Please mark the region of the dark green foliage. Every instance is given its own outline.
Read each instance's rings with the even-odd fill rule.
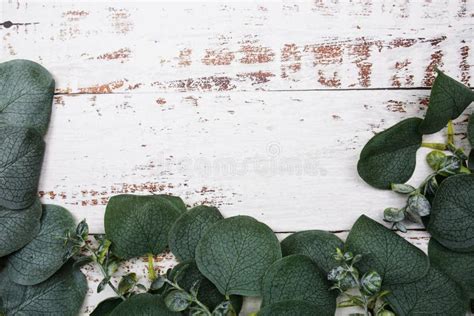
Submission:
[[[196,261],[199,269],[218,289],[224,295],[260,296],[261,292],[261,279],[268,268],[272,263],[281,258],[281,249],[277,238],[269,227],[248,216],[235,216],[217,222],[209,228],[199,242],[196,251]]]
[[[257,315],[260,316],[313,316],[320,315],[320,308],[315,305],[305,301],[291,300],[276,303],[265,307],[260,310]]]
[[[145,255],[150,253],[156,255],[163,251],[168,243],[168,234],[171,226],[180,215],[181,211],[175,204],[165,197],[157,195],[140,196],[134,195],[118,195],[111,198],[107,206],[104,221],[106,235],[112,242],[112,250],[115,255],[124,259]]]
[[[412,175],[415,169],[416,161],[416,153],[422,142],[422,135],[419,131],[419,126],[422,120],[418,118],[410,118],[402,121],[382,132],[376,135],[366,144],[361,153],[357,167],[360,177],[369,184],[377,188],[384,189],[389,189],[392,183],[405,183]]]
[[[310,257],[317,265],[321,270],[327,273],[334,267],[338,265],[337,261],[334,258],[334,254],[337,248],[342,249],[344,244],[340,238],[333,234],[325,231],[317,230],[310,230],[295,233],[285,238],[281,243],[282,252],[284,256],[295,254],[301,254]]]
[[[198,243],[201,238],[210,226],[211,226],[216,222],[224,218],[223,217],[217,208],[205,206],[197,206],[185,213],[181,215],[171,228],[169,235],[169,245],[170,249],[179,261],[193,260],[195,257],[195,250]]]
[[[99,303],[90,315],[91,316],[106,316],[110,315],[115,308],[121,303],[124,301],[121,298],[117,297],[111,297],[113,298],[108,298]]]
[[[181,315],[181,313],[173,312],[168,309],[165,304],[162,297],[159,295],[154,295],[146,293],[142,293],[133,296],[122,303],[115,308],[113,310],[109,315],[113,316],[172,316]]]

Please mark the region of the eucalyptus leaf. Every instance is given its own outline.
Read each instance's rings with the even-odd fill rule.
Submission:
[[[211,226],[216,222],[224,218],[223,217],[217,208],[205,206],[197,206],[193,208],[179,217],[172,227],[169,234],[169,246],[171,251],[177,258],[180,261],[192,260],[195,256],[195,250],[198,243],[201,238],[207,230]]]
[[[3,272],[4,276],[0,278],[0,295],[3,299],[3,305],[6,310],[6,315],[28,316],[32,315],[43,316],[74,316],[78,314],[87,292],[87,280],[80,270],[72,268],[72,261],[64,266],[50,278],[40,284],[27,286],[21,285],[14,282]]]
[[[269,305],[263,308],[259,311],[257,315],[260,316],[311,316],[320,315],[320,308],[317,306],[306,301],[292,300],[288,300]]]
[[[433,238],[431,238],[428,245],[428,252],[431,264],[439,269],[452,279],[462,286],[467,296],[474,299],[474,252],[465,253],[455,252],[444,247]]]
[[[22,210],[12,210],[0,207],[0,257],[7,255],[21,248],[30,242],[38,233],[40,229],[40,220],[42,212],[42,207],[38,198],[30,207]]]
[[[408,315],[451,316],[462,316],[466,315],[467,307],[467,301],[463,295],[461,287],[435,267],[431,267],[425,277],[419,280],[409,283],[394,285],[386,285],[384,281],[384,289],[390,291],[390,294],[386,296],[386,300],[394,310],[396,314],[401,316]]]
[[[34,202],[37,197],[37,192],[44,152],[45,144],[40,134],[34,130],[10,126],[0,126],[0,206],[11,209],[23,209],[28,207]]]
[[[447,125],[448,121],[459,117],[474,99],[474,92],[464,85],[451,78],[440,71],[437,71],[438,74],[432,87],[430,97],[428,108],[424,121],[420,124],[420,131],[424,134],[431,134],[439,131]]]
[[[104,300],[99,303],[95,308],[90,315],[91,316],[107,316],[111,315],[112,311],[121,303],[124,301],[119,297],[112,297]]]
[[[426,216],[430,214],[431,206],[428,200],[424,195],[420,194],[412,194],[408,199],[407,206],[411,212],[413,212],[419,216]]]
[[[162,252],[168,244],[168,234],[171,226],[180,215],[181,211],[167,198],[157,195],[150,195],[142,196],[125,194],[115,196],[110,199],[106,209],[104,221],[106,237],[112,241],[112,252],[117,256],[124,259],[150,254],[156,255]]]
[[[259,296],[261,292],[261,280],[265,272],[272,263],[281,258],[281,249],[277,238],[268,226],[248,216],[235,216],[217,222],[209,228],[199,242],[196,251],[196,261],[199,269],[218,289],[223,295],[230,295]]]
[[[336,293],[328,289],[332,286],[328,281],[326,276],[309,257],[299,254],[295,254],[283,258],[272,264],[265,274],[262,281],[262,307],[276,303],[289,300],[302,300],[317,305],[320,309],[319,315],[334,315],[336,307]]]
[[[4,63],[0,63],[0,126],[7,125],[25,128],[33,128],[40,134],[44,136],[47,130],[50,118],[55,85],[54,80],[49,72],[39,64],[26,60],[13,60]]]
[[[173,290],[166,295],[164,299],[165,303],[169,310],[176,312],[180,312],[186,310],[192,302],[192,297],[187,293],[183,291],[177,290]]]
[[[300,254],[305,255],[311,258],[321,270],[327,273],[333,268],[340,264],[335,260],[334,255],[337,248],[343,249],[344,245],[343,242],[340,238],[333,234],[325,231],[317,230],[309,230],[300,232],[294,233],[284,239],[281,243],[281,245],[283,256],[288,256],[294,254]]]
[[[147,293],[143,293],[132,296],[112,310],[110,314],[112,316],[167,316],[182,315],[178,312],[173,312],[168,309],[165,304],[163,298],[159,295],[154,295]]]
[[[366,144],[361,153],[357,167],[360,177],[369,184],[377,188],[384,189],[389,189],[392,183],[405,183],[412,176],[416,163],[416,153],[422,142],[422,134],[419,133],[419,126],[422,120],[418,118],[409,118],[400,122],[386,130],[376,135]]]
[[[41,227],[39,232],[31,242],[21,249],[8,257],[7,267],[9,276],[11,280],[19,284],[26,285],[33,285],[44,281],[60,269],[67,259],[65,258],[68,248],[65,242],[67,232],[74,232],[75,228],[75,223],[71,214],[64,208],[54,205],[43,205],[43,210],[41,220]]]
[[[405,218],[405,213],[403,209],[402,209],[390,207],[384,210],[384,220],[391,223],[397,223],[403,221]]]
[[[446,247],[456,251],[474,251],[474,175],[456,175],[448,178],[442,182],[434,199],[428,226],[428,230],[436,240]]]
[[[354,224],[346,240],[346,250],[362,255],[362,259],[356,265],[363,274],[371,270],[377,271],[383,279],[384,285],[390,285],[411,282],[418,280],[425,276],[429,268],[429,261],[426,255],[422,251],[405,240],[394,232],[364,215],[362,215]]]
[[[216,286],[207,279],[204,276],[199,270],[194,260],[189,260],[180,263],[173,268],[169,276],[170,280],[178,284],[182,288],[188,292],[197,284],[197,299],[203,304],[208,307],[209,310],[213,310],[220,304],[226,300],[226,297],[220,293]],[[235,295],[231,295],[230,298],[232,305],[237,314],[240,312],[243,300],[242,296]]]
[[[468,128],[468,132],[467,133],[468,139],[471,145],[471,147],[474,147],[474,114],[471,114],[469,118]]]
[[[426,160],[428,164],[434,171],[438,171],[441,167],[441,166],[445,165],[446,159],[447,159],[447,155],[443,152],[438,150],[433,150],[426,156]]]
[[[164,194],[157,194],[159,195],[154,195],[160,197],[161,197],[167,200],[173,204],[177,209],[181,211],[181,213],[185,213],[187,210],[187,208],[184,202],[180,197]]]
[[[409,194],[415,191],[416,190],[413,186],[406,184],[398,184],[392,183],[391,186],[391,190],[398,193],[405,194]]]

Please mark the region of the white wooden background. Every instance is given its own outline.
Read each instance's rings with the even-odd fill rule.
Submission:
[[[103,233],[103,213],[109,197],[121,193],[169,193],[181,196],[190,206],[203,203],[218,206],[225,215],[248,214],[266,223],[281,234],[308,229],[324,229],[344,234],[362,212],[380,221],[384,207],[403,205],[403,197],[371,188],[357,177],[356,166],[359,151],[369,138],[403,118],[424,114],[436,65],[467,85],[473,85],[474,0],[415,0],[211,1],[193,2],[0,0],[1,61],[17,58],[31,59],[42,64],[52,72],[57,82],[51,127],[47,136],[47,150],[40,188],[43,202],[63,205],[73,212],[77,219],[87,218],[93,233]],[[83,312],[90,312],[98,301],[110,293],[96,295],[97,271],[88,270],[91,289]],[[415,226],[405,237],[422,248],[426,248],[427,234]],[[410,182],[416,186],[428,171],[423,160],[427,150],[419,150],[419,169]],[[162,269],[174,264],[172,258],[166,254],[155,259]],[[144,268],[144,262],[128,263],[124,269]],[[456,121],[459,128],[465,125],[465,116]],[[247,304],[247,312],[259,308],[254,304]],[[443,133],[429,138],[443,140]]]

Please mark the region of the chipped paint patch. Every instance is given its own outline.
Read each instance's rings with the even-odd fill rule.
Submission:
[[[167,101],[163,98],[158,98],[157,100],[156,98],[156,103],[159,105],[163,105],[167,103]]]
[[[231,63],[235,58],[235,54],[227,49],[228,48],[224,48],[222,49],[207,49],[206,48],[204,57],[201,60],[202,63],[206,65],[220,66],[223,65],[230,65]]]
[[[394,100],[389,100],[388,102],[387,100],[387,105],[386,107],[389,111],[394,112],[406,113],[406,108],[403,102]]]
[[[244,56],[240,60],[241,63],[246,64],[254,64],[267,63],[273,61],[275,57],[275,54],[271,48],[259,45],[247,44],[243,44],[240,51]]]
[[[466,45],[467,46],[462,46],[460,49],[461,60],[459,66],[459,68],[461,72],[461,80],[464,84],[469,85],[470,79],[471,78],[470,73],[470,65],[468,61],[469,54],[470,48]]]
[[[131,52],[132,51],[128,48],[121,48],[121,49],[108,53],[103,54],[96,57],[96,59],[101,60],[108,60],[106,61],[114,60],[118,60],[122,63],[129,60]]]
[[[151,85],[163,89],[175,89],[182,92],[191,91],[227,91],[234,90],[236,86],[231,78],[226,76],[209,76],[211,77],[189,78],[190,79],[177,80],[166,82],[155,82]]]
[[[178,63],[179,66],[184,67],[190,66],[192,63],[191,57],[192,51],[192,49],[186,48],[184,49],[183,49],[179,52]]]
[[[120,34],[126,34],[133,30],[134,26],[130,18],[131,16],[127,9],[119,9],[111,7],[109,7],[108,10],[110,12],[109,19],[110,17],[111,24],[115,31]]]
[[[78,89],[79,93],[98,94],[111,93],[115,90],[120,88],[124,86],[125,83],[124,80],[119,80],[107,84],[97,85]]]
[[[261,84],[269,82],[271,77],[275,77],[276,76],[272,73],[268,71],[260,71],[256,72],[252,72],[239,74],[237,76],[242,79],[250,79],[253,85]]]

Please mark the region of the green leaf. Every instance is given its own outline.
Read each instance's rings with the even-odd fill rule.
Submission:
[[[180,197],[164,194],[157,194],[159,195],[154,195],[163,198],[167,200],[174,205],[177,209],[181,211],[181,213],[185,213],[187,210],[187,208],[184,202]]]
[[[416,190],[413,186],[406,184],[398,184],[392,183],[391,186],[391,190],[398,193],[405,194],[409,194],[415,191]]]
[[[277,238],[268,226],[248,216],[235,216],[217,222],[209,228],[199,242],[196,251],[196,261],[199,269],[218,289],[224,295],[234,294],[248,296],[259,296],[261,291],[261,280],[265,272],[272,263],[281,258],[281,249]]]
[[[337,248],[342,249],[344,245],[342,240],[335,235],[326,231],[316,230],[309,230],[292,234],[284,239],[281,243],[282,252],[284,256],[295,254],[301,254],[310,257],[317,265],[321,270],[327,273],[333,268],[339,265],[337,261],[333,258]]]
[[[38,233],[40,229],[40,220],[42,212],[42,207],[38,198],[31,206],[23,210],[11,210],[0,207],[0,257],[7,255],[21,248],[31,241]]]
[[[113,310],[110,315],[113,316],[168,316],[181,315],[181,313],[173,312],[168,309],[165,304],[163,298],[159,295],[154,295],[146,293],[141,293],[143,294],[138,294],[131,297],[122,303]]]
[[[132,272],[123,276],[119,283],[118,287],[118,291],[122,294],[126,294],[127,293],[134,288],[138,281],[137,274]]]
[[[407,206],[409,210],[410,211],[420,216],[426,216],[430,214],[431,206],[428,200],[424,195],[420,194],[412,194],[408,199]]]
[[[206,231],[216,222],[224,218],[216,207],[198,206],[181,215],[171,228],[169,235],[169,246],[171,251],[177,258],[180,261],[192,260],[195,256],[195,250],[199,241]]]
[[[428,252],[431,264],[439,269],[462,286],[467,296],[474,299],[474,252],[465,253],[455,252],[444,247],[433,238],[431,238],[428,247]]]
[[[434,267],[431,267],[425,277],[417,281],[411,283],[394,285],[384,285],[384,289],[391,292],[386,296],[386,300],[394,310],[396,314],[401,316],[408,315],[453,316],[457,315],[462,316],[466,315],[467,307],[467,303],[462,293],[462,289],[451,279]]]
[[[6,275],[5,271],[2,272],[3,277],[0,277],[0,295],[3,299],[4,308],[6,309],[7,315],[27,315],[62,316],[74,316],[78,314],[87,292],[87,282],[86,278],[79,270],[72,267],[72,262],[69,262],[50,278],[40,284],[28,286],[19,285],[14,282]]]
[[[115,255],[124,259],[145,255],[150,253],[156,255],[162,252],[167,245],[168,235],[170,227],[180,215],[181,211],[165,197],[156,195],[139,196],[135,195],[118,195],[111,198],[106,208],[104,222],[106,235],[112,242],[112,251]]]
[[[377,271],[381,276],[385,285],[397,284],[411,282],[418,280],[425,276],[429,268],[429,261],[426,255],[422,251],[405,240],[392,231],[362,214],[353,226],[346,240],[346,249],[354,253],[361,254],[363,258],[357,265],[363,273],[373,270]]]
[[[269,305],[263,308],[258,312],[257,316],[293,316],[297,315],[300,316],[311,316],[320,315],[320,308],[315,305],[305,301],[293,300],[288,300]]]
[[[19,284],[26,285],[33,285],[44,281],[60,269],[67,259],[64,258],[68,248],[65,242],[65,238],[68,231],[74,232],[75,228],[75,223],[71,214],[65,209],[59,206],[53,205],[43,205],[43,213],[41,219],[41,227],[39,232],[33,240],[23,248],[9,256],[7,266],[9,276],[11,280]]]
[[[464,85],[451,78],[440,71],[438,71],[438,75],[435,80],[431,91],[428,109],[423,122],[421,123],[420,128],[421,133],[426,134],[431,134],[439,131],[446,126],[449,120],[455,119],[462,114],[467,107],[474,99],[474,92]]]
[[[366,144],[361,153],[357,167],[359,175],[367,183],[377,188],[384,189],[389,189],[392,183],[404,183],[409,180],[415,168],[416,162],[416,153],[422,142],[422,136],[419,132],[419,126],[422,120],[418,118],[410,118],[402,121],[382,132],[376,135]]]
[[[434,171],[438,171],[446,162],[447,156],[444,152],[437,150],[433,150],[426,156],[426,160],[428,164]]]
[[[47,130],[50,118],[55,84],[54,80],[49,72],[39,64],[25,60],[13,60],[0,64],[0,126],[7,125],[25,128],[33,128],[40,134],[44,136]]]
[[[45,145],[41,135],[31,129],[26,129],[18,127],[6,126],[0,126],[0,206],[11,209],[23,209],[28,207],[34,202],[37,197],[37,192]]]
[[[434,199],[428,226],[428,230],[436,240],[446,247],[453,250],[460,251],[474,251],[474,179],[474,175],[456,175],[448,178],[442,182]]]
[[[112,312],[119,304],[123,302],[123,300],[119,297],[111,297],[113,298],[108,298],[99,303],[95,308],[90,315],[91,316],[109,316]]]
[[[360,282],[361,284],[361,288],[362,292],[368,296],[374,295],[380,291],[382,283],[382,279],[380,275],[375,271],[369,271],[363,275]]]
[[[213,310],[221,303],[226,300],[225,296],[220,293],[216,287],[207,279],[204,276],[199,270],[194,260],[189,260],[176,265],[172,270],[169,276],[169,280],[176,282],[180,287],[189,292],[190,292],[194,285],[198,283],[198,290],[197,299],[211,310]],[[231,295],[230,300],[235,311],[239,313],[241,309],[243,300],[242,296],[235,295]]]
[[[177,290],[173,290],[166,295],[164,301],[169,310],[176,312],[180,312],[183,311],[189,307],[189,306],[192,302],[192,297],[187,293],[183,291]]]
[[[469,142],[470,142],[472,148],[473,146],[474,148],[474,114],[471,114],[469,119],[468,130],[468,134],[467,134]]]
[[[405,213],[403,209],[393,208],[394,207],[389,207],[384,210],[384,220],[391,223],[397,223],[403,221],[405,218]]]
[[[328,281],[326,276],[309,257],[299,254],[295,254],[283,258],[272,264],[265,274],[262,281],[262,307],[283,301],[292,300],[297,300],[306,301],[315,305],[319,306],[321,312],[317,315],[334,315],[336,307],[336,293],[328,290],[332,286]]]

